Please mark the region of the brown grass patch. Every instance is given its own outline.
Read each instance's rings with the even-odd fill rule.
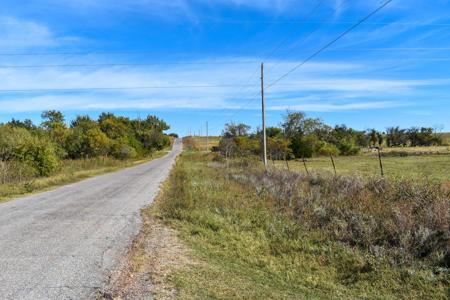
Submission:
[[[163,222],[152,214],[151,207],[142,211],[143,225],[141,231],[135,239],[127,255],[124,260],[123,267],[111,276],[109,286],[106,290],[99,293],[98,299],[173,299],[177,292],[168,279],[171,274],[182,267],[192,263],[187,255],[187,249],[178,238],[175,230]]]

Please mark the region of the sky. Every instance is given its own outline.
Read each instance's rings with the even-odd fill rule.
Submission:
[[[330,125],[343,124],[362,130],[373,128],[382,130],[390,126],[429,126],[441,131],[450,131],[450,0],[395,1],[306,63],[306,59],[339,36],[383,3],[378,0],[164,0],[3,0],[0,9],[0,122],[29,118],[39,124],[41,111],[53,109],[63,111],[69,121],[78,115],[98,116],[103,110],[134,118],[143,118],[149,114],[160,116],[171,125],[171,131],[181,135],[205,133],[207,121],[210,135],[218,135],[228,122],[250,124],[254,130],[261,125],[260,64],[264,62],[267,126],[279,125],[287,111],[302,111],[311,117],[318,117]]]

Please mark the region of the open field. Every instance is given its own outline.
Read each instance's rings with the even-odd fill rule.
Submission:
[[[402,178],[425,179],[450,181],[450,155],[422,155],[418,156],[397,157],[391,156],[382,158],[384,173],[388,178]],[[334,158],[336,169],[338,174],[365,176],[380,176],[380,170],[378,156],[359,155],[357,156],[340,156]],[[316,172],[326,171],[334,173],[330,157],[320,157],[307,159],[307,166],[308,170]],[[288,162],[292,171],[306,172],[303,162],[297,160]],[[276,160],[275,165],[281,168],[286,168],[286,163]]]
[[[193,147],[197,150],[205,151],[206,147],[206,137],[203,137],[193,136],[191,137],[187,137],[183,139],[186,147]],[[217,147],[219,144],[221,137],[219,136],[210,136],[212,137],[208,137],[208,148],[210,151],[212,147]]]
[[[419,147],[383,147],[382,152],[385,155],[394,155],[401,156],[418,155],[435,154],[439,155],[446,154],[450,154],[450,146],[423,146]],[[369,150],[363,149],[362,152],[365,155],[376,155],[376,150]]]
[[[165,155],[170,151],[168,150],[161,150],[163,151],[158,151],[151,157],[145,159],[133,160],[127,160],[123,161],[110,158],[98,158],[83,160],[68,160],[62,161],[60,170],[54,174],[48,177],[39,177],[19,183],[5,184],[0,184],[0,203],[31,193],[40,192],[58,187],[67,184],[79,181],[88,178],[115,171],[124,168],[134,166]]]
[[[390,235],[383,230],[393,230],[389,222],[394,215],[384,214],[390,210],[397,211],[396,206],[420,194],[421,188],[404,199],[367,199],[363,202],[357,197],[367,197],[365,190],[356,196],[363,187],[353,190],[338,192],[334,200],[325,192],[330,188],[325,181],[314,181],[318,185],[325,184],[324,189],[317,192],[316,196],[327,198],[326,203],[343,206],[338,215],[335,206],[328,211],[324,202],[311,203],[311,210],[296,218],[295,211],[306,205],[301,197],[296,200],[300,206],[292,210],[284,210],[279,205],[282,195],[277,191],[278,184],[266,190],[261,189],[256,182],[268,184],[277,177],[258,178],[265,175],[263,170],[258,171],[232,162],[229,169],[212,155],[185,152],[179,160],[162,194],[155,210],[148,210],[143,213],[161,218],[175,229],[188,248],[189,259],[185,266],[169,272],[166,283],[177,289],[177,299],[329,299],[334,298],[357,299],[447,299],[449,276],[445,268],[434,268],[431,262],[397,254],[405,248],[392,249],[388,245],[369,252],[367,246],[390,240]],[[358,222],[347,228],[353,239],[368,238],[360,247],[353,243],[339,241],[335,231],[351,220]],[[325,221],[314,226],[308,220],[314,213]],[[375,224],[379,224],[379,232],[370,231]],[[329,219],[323,214],[334,213],[334,218]],[[413,217],[418,223],[425,219]],[[403,231],[395,231],[395,235],[402,235]],[[291,186],[284,178],[281,183]],[[312,201],[321,201],[313,196]],[[423,223],[416,226],[430,226]],[[369,214],[373,219],[365,219]],[[310,179],[304,176],[305,183]],[[420,247],[412,242],[411,246]]]
[[[431,147],[402,147],[382,148],[383,157],[382,159],[385,177],[398,179],[407,178],[425,180],[429,180],[450,181],[450,146],[435,146]],[[353,156],[342,156],[334,157],[336,168],[338,174],[362,176],[366,177],[371,176],[380,176],[380,170],[377,152],[369,151],[363,152],[359,155]],[[330,157],[317,157],[307,159],[307,167],[309,171],[318,172],[334,172]],[[202,150],[207,140],[203,137],[192,137],[189,143],[195,150]],[[300,172],[305,172],[304,163],[298,160],[289,161],[290,169]],[[220,137],[211,137],[208,141],[209,148],[219,145]],[[275,161],[275,165],[280,168],[286,168],[285,162],[281,161]],[[272,161],[269,165],[273,165]]]

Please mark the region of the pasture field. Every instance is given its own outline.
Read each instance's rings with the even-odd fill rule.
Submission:
[[[383,148],[382,152],[383,154],[382,160],[385,177],[396,179],[408,178],[412,179],[429,180],[450,181],[450,146],[434,146],[430,147],[401,147]],[[378,157],[376,152],[366,150],[362,150],[361,155],[353,156],[339,156],[334,158],[337,173],[345,175],[353,175],[365,177],[376,176],[380,176],[380,170]],[[309,171],[318,172],[334,172],[330,157],[316,157],[307,159],[307,167]],[[206,141],[206,137],[191,137],[190,144],[194,149],[204,151]],[[293,160],[288,162],[292,171],[305,172],[304,163],[299,160]],[[214,146],[218,146],[221,137],[210,137],[208,140],[208,148],[210,149]],[[270,166],[274,164],[280,168],[286,168],[285,162],[281,161],[269,162]]]
[[[450,155],[421,155],[417,156],[410,156],[402,157],[388,156],[382,158],[383,167],[385,176],[389,178],[401,179],[402,178],[439,180],[446,181],[450,181]],[[370,176],[380,176],[380,170],[378,157],[374,155],[359,155],[357,156],[339,156],[334,158],[337,174],[352,175],[367,177]],[[334,172],[330,157],[307,158],[306,164],[309,171],[318,172]],[[291,170],[302,172],[306,172],[302,161],[296,160],[288,162]],[[286,164],[281,161],[276,161],[275,166],[282,168],[286,168]]]
[[[423,146],[419,147],[383,147],[382,153],[386,155],[394,155],[401,156],[415,155],[438,154],[438,155],[445,154],[450,154],[450,146]],[[364,149],[360,152],[365,155],[372,155],[376,154],[376,150],[370,150]]]
[[[187,247],[188,264],[170,271],[164,282],[173,290],[177,291],[176,299],[418,299],[446,299],[448,295],[448,271],[430,258],[417,258],[415,249],[422,247],[420,241],[411,239],[422,228],[432,228],[433,221],[419,210],[397,210],[407,203],[416,205],[422,204],[422,195],[436,192],[432,199],[441,199],[442,195],[433,185],[413,186],[388,182],[387,189],[388,197],[370,192],[371,186],[360,181],[341,177],[336,180],[326,176],[318,180],[305,176],[297,177],[281,172],[265,172],[260,164],[250,165],[237,159],[230,162],[228,168],[218,155],[185,151],[179,159],[154,209],[145,211],[150,217],[160,219],[177,231],[178,235]],[[400,213],[400,218],[408,216],[413,220],[411,227],[400,231],[390,225]],[[426,206],[434,211],[446,209],[436,200]],[[293,196],[292,209],[288,207],[285,197]],[[411,246],[409,250],[395,241],[404,241]],[[307,182],[314,182],[315,188],[311,189]],[[293,188],[291,192],[283,190],[280,185],[286,188]],[[305,200],[304,194],[314,194]],[[406,188],[405,197],[399,192]],[[300,185],[291,184],[300,179]]]
[[[184,141],[185,147],[192,147],[196,149],[197,150],[204,151],[206,148],[206,137],[203,137],[194,136],[190,137],[184,138]],[[208,148],[210,151],[212,147],[217,147],[219,144],[221,137],[219,136],[210,136],[212,137],[208,137]]]

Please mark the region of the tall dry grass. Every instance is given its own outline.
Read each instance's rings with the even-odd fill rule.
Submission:
[[[439,266],[450,267],[450,191],[438,182],[417,182],[410,180],[390,180],[379,178],[364,179],[360,177],[340,176],[333,176],[329,174],[317,174],[305,175],[277,169],[266,170],[254,166],[250,168],[247,163],[245,168],[228,168],[230,178],[244,185],[253,187],[259,195],[269,195],[277,209],[289,215],[307,229],[324,231],[331,239],[366,249],[378,257],[391,259],[395,263],[401,264],[417,258],[429,261]]]

